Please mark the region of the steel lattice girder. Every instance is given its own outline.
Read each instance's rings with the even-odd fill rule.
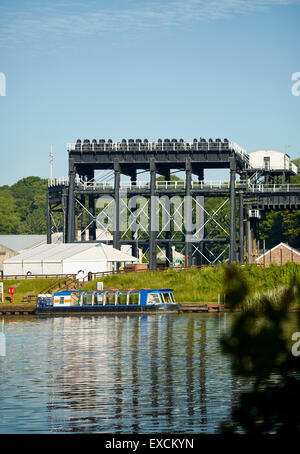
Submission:
[[[189,204],[187,203],[188,197],[183,197],[175,196],[170,198],[167,196],[155,197],[156,205],[156,225],[160,228],[157,232],[157,239],[163,239],[163,234],[169,231],[172,235],[170,239],[175,239],[177,232],[183,232],[188,218],[192,218],[195,213],[196,223],[189,222],[189,231],[193,234],[190,241],[199,241],[207,237],[212,237],[211,231],[207,230],[210,223],[226,236],[229,236],[228,227],[223,225],[219,222],[218,217],[222,213],[222,209],[228,204],[229,199],[222,200],[219,205],[214,209],[209,210],[204,207],[203,197],[190,197]],[[135,196],[130,198],[120,198],[120,231],[124,232],[121,239],[125,239],[128,232],[142,232],[146,235],[150,230],[150,217],[149,212],[150,198],[139,196]],[[115,202],[113,196],[105,196],[96,200],[101,200],[101,206],[97,203],[97,208],[101,209],[100,213],[94,214],[82,204],[80,200],[76,198],[75,200],[78,205],[89,217],[90,221],[81,231],[82,235],[95,222],[106,232],[110,233],[114,230],[115,224]],[[107,219],[108,223],[103,221]]]

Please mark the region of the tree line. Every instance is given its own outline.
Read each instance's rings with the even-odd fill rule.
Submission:
[[[46,234],[46,196],[48,183],[46,179],[42,179],[35,176],[30,176],[20,180],[11,186],[6,185],[0,187],[0,234]]]

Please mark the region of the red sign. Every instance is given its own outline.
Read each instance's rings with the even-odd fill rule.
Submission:
[[[13,287],[9,287],[9,294],[12,295],[14,294],[15,290],[15,288]]]

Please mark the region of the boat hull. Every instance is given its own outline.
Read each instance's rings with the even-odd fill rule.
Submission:
[[[87,314],[98,314],[121,313],[178,313],[180,309],[178,304],[167,304],[162,305],[125,305],[115,306],[111,305],[97,306],[80,306],[60,307],[56,306],[46,307],[39,307],[35,309],[35,314],[51,315],[60,315],[73,314],[73,315],[80,314],[78,315]]]

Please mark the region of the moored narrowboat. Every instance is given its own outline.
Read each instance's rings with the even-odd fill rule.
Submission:
[[[121,290],[117,289],[107,289],[94,291],[74,290],[63,291],[57,292],[52,295],[39,295],[37,298],[37,305],[35,313],[40,314],[69,314],[98,313],[127,312],[138,312],[142,313],[157,312],[179,312],[179,306],[175,301],[172,289],[142,289],[138,290],[132,289]]]

